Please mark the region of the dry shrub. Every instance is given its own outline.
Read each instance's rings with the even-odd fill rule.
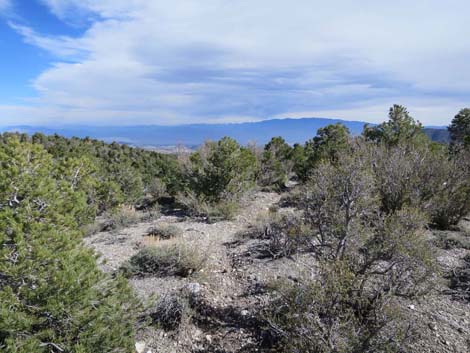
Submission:
[[[291,255],[301,251],[305,251],[309,249],[310,245],[309,238],[309,230],[300,217],[291,213],[285,214],[281,214],[274,212],[270,212],[265,215],[259,217],[256,223],[252,225],[246,230],[238,234],[239,237],[247,237],[262,240],[264,245],[264,249],[270,257],[277,258]]]
[[[213,223],[218,221],[229,220],[233,220],[240,209],[240,205],[239,201],[223,201],[213,204],[212,204],[207,215],[207,219],[209,223]]]
[[[368,296],[361,293],[355,276],[349,269],[347,263],[341,262],[326,264],[319,269],[315,279],[303,279],[297,284],[281,282],[273,284],[277,295],[263,316],[268,324],[267,329],[274,342],[274,351],[286,353],[328,353],[332,352],[345,353],[355,352],[368,353],[379,353],[402,352],[411,339],[409,322],[401,314],[391,296]]]
[[[314,172],[314,176],[307,188],[303,204],[305,220],[312,229],[315,249],[318,259],[326,262],[348,260],[356,273],[365,274],[378,272],[388,285],[392,285],[395,292],[400,291],[400,295],[412,295],[416,293],[418,284],[425,282],[434,269],[434,256],[425,237],[425,227],[428,221],[427,215],[417,208],[405,207],[392,213],[380,212],[380,191],[375,182],[366,154],[359,152],[353,156],[342,156],[335,165],[323,164]]]
[[[457,232],[439,231],[436,235],[436,240],[433,242],[436,246],[447,250],[459,248],[464,249],[470,250],[470,235],[463,232]]]
[[[468,254],[463,259],[464,263],[463,265],[453,270],[450,279],[450,288],[452,289],[452,293],[456,299],[464,300],[465,301],[470,302],[470,254]]]
[[[161,216],[161,207],[158,203],[154,203],[154,204],[150,206],[145,208],[141,214],[141,221],[147,222],[150,221],[157,219]]]
[[[176,226],[172,225],[157,225],[150,227],[147,231],[147,236],[155,237],[159,239],[166,240],[179,237],[182,233],[181,229]]]
[[[187,277],[203,268],[206,258],[197,248],[181,241],[175,241],[177,242],[162,244],[159,246],[152,246],[141,249],[138,253],[131,257],[129,261],[122,266],[122,271],[128,276],[136,276],[140,277],[153,276],[169,276],[174,275],[176,276]]]
[[[404,207],[417,207],[423,209],[430,217],[431,223],[441,229],[447,229],[458,223],[460,219],[470,212],[470,160],[467,153],[462,153],[458,155],[449,156],[445,150],[433,150],[427,146],[398,145],[392,148],[381,146],[376,146],[371,156],[373,169],[381,199],[381,205],[384,212],[391,213]]]
[[[311,240],[317,262],[313,270],[315,276],[307,277],[296,284],[282,285],[276,289],[278,294],[266,315],[272,330],[280,340],[279,349],[283,352],[401,352],[411,338],[409,323],[399,316],[398,298],[411,298],[426,294],[432,286],[431,278],[435,270],[435,259],[425,238],[426,215],[414,208],[405,207],[390,213],[380,212],[380,190],[375,181],[368,149],[358,146],[353,155],[340,155],[334,164],[328,163],[320,164],[313,173],[301,204],[307,225],[311,227]]]
[[[446,159],[435,160],[435,174],[441,174],[442,176],[435,188],[430,210],[431,219],[434,225],[442,229],[448,229],[456,225],[464,217],[470,213],[470,151],[462,151]]]
[[[228,195],[223,200],[215,202],[207,202],[203,196],[198,196],[193,192],[187,191],[189,192],[178,194],[176,198],[178,203],[184,207],[184,208],[190,216],[204,219],[211,223],[224,220],[232,220],[237,213],[240,207],[240,200],[232,198]]]
[[[279,202],[279,206],[285,208],[289,207],[298,208],[302,201],[304,194],[304,189],[302,186],[298,186],[289,192],[282,195],[280,200]]]
[[[423,149],[418,149],[413,146],[399,146],[391,148],[383,146],[377,146],[373,154],[372,161],[374,175],[376,179],[383,211],[389,213],[393,212],[400,209],[406,205],[419,206],[424,202],[428,202],[431,198],[433,194],[433,186],[424,178],[432,157],[429,150]]]
[[[208,214],[210,207],[208,203],[201,197],[196,194],[196,192],[188,191],[184,193],[178,193],[176,197],[177,203],[181,205],[191,217],[200,217]]]
[[[140,222],[143,221],[145,215],[137,211],[133,208],[128,208],[130,207],[123,206],[112,214],[103,216],[106,220],[101,224],[100,231],[115,231]]]
[[[157,178],[156,178],[151,181],[147,187],[147,192],[151,197],[154,200],[158,200],[158,199],[167,195],[167,189],[166,185],[161,179]]]
[[[154,307],[150,316],[152,320],[152,324],[156,325],[161,328],[168,331],[172,331],[178,329],[185,316],[187,316],[190,310],[189,304],[187,299],[180,295],[176,294],[170,294],[162,296],[158,299]]]
[[[101,222],[97,220],[96,220],[92,223],[83,225],[81,228],[81,230],[85,237],[93,235],[99,233],[103,228],[103,222]]]
[[[149,235],[151,236],[144,236],[142,241],[139,246],[141,245],[145,247],[147,247],[158,246],[162,240],[161,241],[161,237]]]

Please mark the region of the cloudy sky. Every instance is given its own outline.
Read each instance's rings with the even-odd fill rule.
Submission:
[[[197,122],[226,122],[251,121],[279,117],[329,117],[376,122],[384,120],[389,106],[395,103],[407,105],[414,117],[428,125],[446,125],[459,109],[470,105],[470,27],[468,23],[470,0],[333,0],[327,1],[305,0],[15,0],[0,0],[0,125],[23,124],[173,124]]]

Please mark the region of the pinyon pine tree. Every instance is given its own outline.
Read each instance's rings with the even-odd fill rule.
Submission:
[[[60,180],[53,177],[58,167],[50,155],[39,145],[21,141],[13,136],[0,144],[0,351],[10,353],[72,352],[77,353],[132,352],[133,342],[133,313],[135,306],[132,293],[123,279],[111,279],[97,268],[95,255],[81,245],[78,223],[83,217],[87,205],[85,192],[74,190],[67,179]]]
[[[387,146],[396,146],[403,143],[418,145],[422,145],[429,141],[424,133],[422,124],[418,121],[415,121],[404,106],[399,105],[395,105],[389,109],[389,119],[388,121],[373,127],[365,126],[363,133],[363,135],[367,140],[385,144]]]
[[[464,109],[460,110],[458,114],[454,117],[451,123],[448,127],[448,130],[450,134],[451,144],[454,149],[462,146],[470,148],[470,111],[469,107]]]
[[[261,160],[261,166],[260,181],[263,186],[271,186],[278,189],[284,188],[286,183],[289,179],[289,175],[293,167],[293,162],[291,161],[292,149],[285,141],[282,137],[275,137],[270,140],[270,142],[265,146]]]

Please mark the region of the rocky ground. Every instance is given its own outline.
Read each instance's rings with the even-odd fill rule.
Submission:
[[[192,220],[179,216],[163,216],[151,222],[140,223],[119,231],[98,233],[86,238],[86,243],[100,253],[102,261],[100,265],[104,271],[112,272],[148,243],[158,246],[175,240],[156,240],[145,237],[149,228],[156,225],[171,224],[182,230],[181,238],[208,258],[204,268],[188,278],[174,277],[149,277],[132,279],[131,284],[143,302],[149,305],[147,312],[151,313],[155,302],[167,297],[176,296],[187,298],[192,304],[182,313],[182,323],[177,330],[168,330],[151,325],[139,330],[138,339],[146,347],[138,350],[163,353],[182,352],[253,352],[262,351],[269,338],[264,335],[263,323],[259,321],[257,313],[267,304],[266,285],[277,278],[285,278],[294,281],[299,274],[308,270],[313,260],[309,254],[275,259],[262,256],[256,240],[243,239],[238,235],[280,201],[280,195],[273,193],[256,193],[244,206],[241,213],[232,221],[226,221],[210,224]],[[430,296],[418,301],[404,303],[407,312],[417,324],[419,337],[415,345],[416,352],[470,352],[470,306],[468,302],[454,300],[448,290],[445,274],[461,264],[461,260],[470,250],[456,247],[447,249],[437,249],[442,273],[436,281],[436,285]],[[470,221],[465,221],[457,232],[459,236],[470,237]],[[440,234],[430,233],[431,238]],[[293,212],[289,208],[281,212]]]

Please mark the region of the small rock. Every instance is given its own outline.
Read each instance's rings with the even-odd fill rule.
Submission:
[[[242,310],[241,313],[241,315],[245,317],[249,315],[249,311],[247,310]]]
[[[434,323],[429,323],[428,325],[429,327],[432,331],[436,331],[437,329],[437,325]]]
[[[135,348],[137,353],[144,353],[145,348],[146,346],[145,342],[136,342],[135,344]]]
[[[253,275],[251,274],[247,276],[247,279],[250,281],[256,282],[258,279],[256,275]]]
[[[212,336],[210,335],[206,335],[206,337],[205,337],[207,342],[210,343],[212,343]]]
[[[199,297],[202,289],[200,284],[196,282],[192,283],[188,283],[184,288],[189,295],[191,299],[194,299]]]
[[[201,336],[203,332],[201,331],[203,330],[197,329],[196,329],[193,334],[193,337],[197,339]]]
[[[415,306],[411,304],[412,305],[408,305],[408,308],[412,310],[415,310]]]
[[[443,344],[449,346],[450,344],[450,342],[446,340],[443,340]]]

